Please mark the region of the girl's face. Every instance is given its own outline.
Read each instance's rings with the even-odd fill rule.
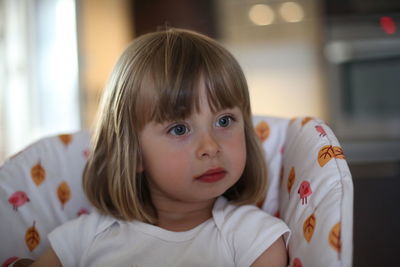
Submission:
[[[154,122],[147,123],[140,134],[140,140],[143,162],[142,170],[144,171],[149,182],[151,195],[153,200],[176,201],[188,203],[210,201],[221,195],[238,181],[244,169],[246,161],[246,148],[243,116],[241,111],[238,107],[212,112],[208,103],[204,85],[199,87],[200,107],[200,112],[193,112],[191,116],[181,121],[172,121],[160,123]]]

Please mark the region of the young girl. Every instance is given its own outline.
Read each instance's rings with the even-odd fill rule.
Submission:
[[[176,29],[170,29],[140,36],[127,48],[117,63],[103,97],[100,116],[94,133],[92,153],[85,170],[83,181],[84,190],[96,210],[89,215],[84,215],[57,228],[49,236],[51,247],[33,266],[268,266],[287,266],[287,257],[284,240],[289,237],[290,231],[282,221],[265,213],[253,205],[265,197],[266,175],[263,154],[253,130],[249,97],[246,81],[239,65],[229,52],[217,43],[209,38],[194,32]]]

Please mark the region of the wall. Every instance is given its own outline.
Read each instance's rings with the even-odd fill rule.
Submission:
[[[251,97],[253,112],[257,114],[291,117],[298,116],[315,116],[326,120],[327,114],[326,95],[324,83],[324,72],[321,66],[322,47],[321,42],[322,37],[321,22],[318,0],[302,0],[296,1],[303,9],[304,18],[298,22],[286,22],[279,16],[279,10],[284,1],[241,1],[217,0],[219,32],[221,36],[221,40],[236,57],[243,68],[248,81]],[[267,4],[274,12],[275,18],[271,25],[257,26],[249,20],[249,12],[252,6],[259,3]]]
[[[261,1],[215,0],[214,4],[215,12],[216,36],[234,55],[242,66],[249,83],[253,112],[259,114],[287,117],[302,116],[315,116],[326,120],[327,114],[327,102],[324,84],[324,73],[321,67],[321,34],[319,12],[317,0],[306,0],[296,1],[303,6],[305,16],[301,22],[293,23],[286,23],[277,16],[275,21],[272,25],[264,26],[256,26],[249,20],[248,12],[252,5]],[[84,94],[85,114],[83,114],[86,128],[93,121],[99,98],[100,93],[118,56],[132,37],[134,17],[130,13],[132,1],[124,0],[111,1],[103,0],[83,0],[80,9],[80,25],[82,86]],[[277,10],[284,1],[270,1],[271,7]],[[165,16],[172,12],[167,10]],[[193,17],[187,20],[194,21]]]
[[[122,52],[133,37],[133,20],[130,13],[131,10],[130,1],[126,0],[83,0],[79,2],[78,10],[79,18],[78,28],[80,44],[80,57],[81,79],[83,115],[83,128],[87,128],[91,127],[94,120],[100,95],[106,82],[117,59]]]

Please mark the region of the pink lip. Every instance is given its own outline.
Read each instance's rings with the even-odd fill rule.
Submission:
[[[218,181],[224,178],[226,174],[226,170],[222,168],[213,168],[215,169],[211,169],[200,175],[196,177],[195,176],[196,180],[207,183],[213,183]]]

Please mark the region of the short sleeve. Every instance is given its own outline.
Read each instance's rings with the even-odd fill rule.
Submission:
[[[287,225],[282,221],[264,212],[253,206],[242,206],[226,214],[226,219],[225,229],[228,239],[233,251],[236,266],[249,266],[266,250],[279,238],[283,235],[286,245],[290,236],[290,231]]]
[[[52,248],[58,257],[61,262],[63,266],[67,267],[78,266],[81,261],[83,254],[85,250],[89,245],[95,234],[96,224],[96,215],[92,213],[93,214],[87,215],[82,215],[78,218],[67,222],[53,230],[48,236],[49,241]]]

